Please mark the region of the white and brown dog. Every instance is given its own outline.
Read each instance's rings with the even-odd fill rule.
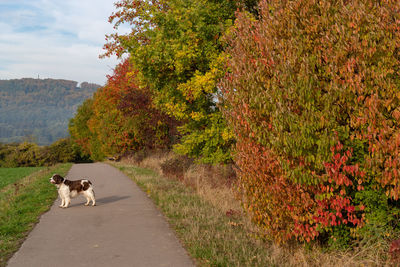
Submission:
[[[89,205],[90,201],[92,201],[92,206],[95,206],[96,202],[95,200],[95,196],[92,184],[88,179],[84,179],[73,181],[68,180],[57,174],[55,174],[50,178],[50,182],[55,185],[58,189],[58,193],[61,199],[61,205],[58,207],[66,208],[68,207],[72,198],[82,194],[84,195],[87,201],[85,204],[85,206]]]

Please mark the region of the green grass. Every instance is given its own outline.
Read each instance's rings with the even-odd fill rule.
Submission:
[[[43,167],[21,167],[17,168],[0,168],[0,189],[4,188],[4,187],[21,179],[28,175],[37,171],[43,169]]]
[[[54,173],[58,173],[64,176],[73,164],[61,164],[48,168],[37,169],[33,174],[23,177],[15,178],[19,182],[9,184],[0,190],[0,266],[5,266],[7,261],[11,256],[18,249],[29,232],[38,221],[40,215],[47,211],[57,197],[57,193],[53,186],[49,182],[49,178]],[[15,173],[22,173],[18,170],[14,170]]]
[[[190,188],[178,181],[167,179],[161,177],[153,171],[132,166],[123,166],[119,165],[114,165],[130,177],[152,198],[154,202],[162,211],[189,253],[196,261],[199,266],[271,266],[275,265],[271,260],[270,252],[265,245],[265,243],[255,238],[253,233],[246,228],[245,224],[240,216],[229,217],[225,214],[203,199]]]

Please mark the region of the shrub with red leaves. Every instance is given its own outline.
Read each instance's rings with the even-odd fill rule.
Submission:
[[[237,141],[235,160],[240,169],[239,176],[242,191],[246,197],[245,205],[256,223],[264,229],[267,236],[282,242],[292,238],[309,241],[323,235],[329,237],[337,229],[347,229],[348,235],[364,225],[365,204],[354,199],[367,185],[369,190],[384,190],[390,198],[397,199],[400,186],[400,87],[397,74],[400,68],[400,1],[311,1],[305,0],[283,1],[260,1],[259,19],[245,12],[238,12],[235,26],[226,36],[230,57],[227,74],[220,84],[222,90],[224,114],[235,133]]]

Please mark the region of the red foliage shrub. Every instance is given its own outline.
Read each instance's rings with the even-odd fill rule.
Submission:
[[[260,1],[260,16],[258,20],[244,12],[238,12],[235,26],[227,36],[229,59],[227,76],[221,82],[224,113],[235,133],[237,140],[235,160],[240,169],[239,176],[247,207],[256,222],[275,240],[284,241],[293,238],[309,241],[323,233],[331,233],[335,227],[344,226],[348,229],[362,226],[364,205],[354,202],[355,193],[363,190],[366,185],[370,188],[384,188],[389,196],[398,199],[399,186],[400,142],[400,83],[395,74],[400,70],[400,3],[396,1],[356,1],[344,2],[296,0],[292,1]]]

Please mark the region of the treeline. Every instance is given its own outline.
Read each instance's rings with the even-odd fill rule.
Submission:
[[[122,23],[132,25],[132,31],[125,35],[112,34],[108,38],[105,57],[114,54],[120,57],[127,55],[108,80],[107,84],[81,106],[69,126],[72,139],[95,160],[108,155],[151,148],[173,148],[177,153],[189,156],[200,162],[216,164],[233,162],[237,166],[240,192],[244,197],[244,205],[267,238],[280,242],[294,240],[309,242],[316,240],[336,246],[348,246],[352,241],[367,238],[382,238],[398,233],[400,214],[399,198],[400,182],[400,64],[400,5],[398,1],[303,1],[246,1],[212,0],[188,1],[180,0],[156,1],[124,0],[116,3],[117,11],[109,18],[116,28]]]
[[[49,79],[39,79],[23,78],[25,79],[4,80],[0,80],[0,142],[7,143],[27,141],[25,140],[33,141],[41,145],[48,145],[61,138],[65,138],[68,134],[68,120],[73,117],[78,106],[86,99],[90,96],[101,86],[84,82],[79,87],[76,81]]]
[[[71,139],[67,138],[63,139],[60,139],[52,144],[47,146],[38,146],[37,144],[28,142],[5,144],[0,143],[0,167],[25,167],[48,166],[58,163],[77,162],[90,162],[89,158],[82,153],[80,147],[75,144]]]

